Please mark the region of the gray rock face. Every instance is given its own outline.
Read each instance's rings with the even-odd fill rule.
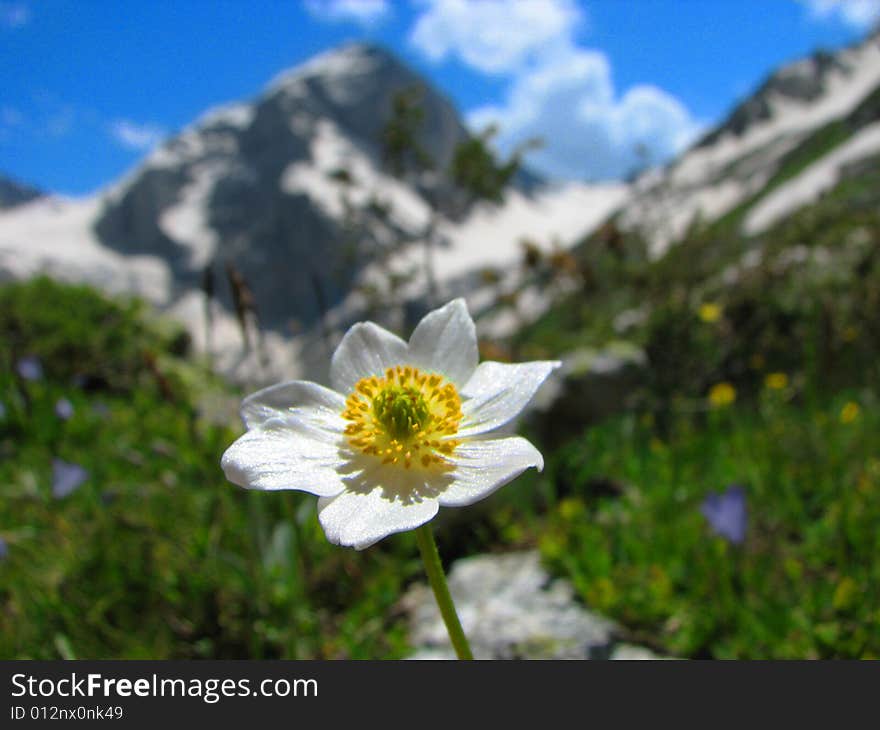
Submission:
[[[10,208],[30,201],[41,196],[42,192],[35,188],[12,180],[4,176],[0,175],[0,210]]]
[[[476,659],[638,659],[659,658],[648,650],[617,642],[613,623],[584,609],[574,598],[574,591],[568,582],[560,579],[554,580],[541,568],[538,553],[531,551],[500,555],[484,555],[461,560],[452,565],[448,582],[463,626]],[[447,632],[428,585],[417,585],[409,590],[402,601],[410,619],[410,638],[415,651],[413,659],[455,659]]]
[[[380,136],[390,114],[394,95],[404,89],[420,88],[424,119],[419,141],[441,170],[447,168],[456,146],[467,134],[453,106],[424,80],[381,48],[356,43],[326,54],[278,77],[255,102],[220,111],[165,143],[127,183],[109,195],[94,228],[103,244],[125,254],[154,253],[170,261],[176,286],[181,291],[198,284],[207,255],[193,256],[193,242],[176,236],[162,218],[181,206],[188,208],[184,217],[200,221],[199,236],[211,239],[209,256],[222,280],[222,266],[230,260],[252,288],[262,324],[281,330],[294,318],[306,327],[343,297],[361,266],[381,253],[383,242],[395,237],[382,234],[381,210],[372,229],[353,229],[344,215],[336,215],[319,205],[309,190],[292,190],[284,177],[296,163],[313,166],[312,189],[336,200],[344,194],[345,182],[328,180],[330,171],[317,169],[315,142],[329,122],[335,134],[372,162],[373,170],[381,169]],[[448,185],[440,176],[416,184],[418,194],[442,202]],[[222,302],[231,309],[231,297],[224,284],[217,289]]]

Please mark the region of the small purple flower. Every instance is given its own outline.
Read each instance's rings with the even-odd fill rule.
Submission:
[[[6,415],[6,407],[4,403],[0,401],[0,420],[1,420],[5,419]]]
[[[36,381],[42,379],[43,375],[43,370],[40,360],[35,356],[27,356],[20,359],[17,364],[17,371],[21,378],[32,381]]]
[[[5,559],[8,555],[8,545],[6,541],[0,536],[0,560]]]
[[[747,527],[747,509],[745,489],[741,486],[735,484],[729,486],[723,494],[709,493],[701,505],[701,512],[707,520],[712,530],[718,535],[735,544],[740,544],[744,541]]]
[[[61,499],[69,495],[79,488],[88,477],[88,473],[84,468],[77,464],[64,461],[56,458],[52,462],[53,479],[52,486],[52,494],[57,499]]]
[[[71,402],[66,398],[61,398],[56,403],[54,408],[56,416],[60,419],[65,421],[70,419],[74,413],[74,408]]]

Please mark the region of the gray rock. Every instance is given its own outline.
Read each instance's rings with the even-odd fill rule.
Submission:
[[[614,623],[587,610],[576,601],[572,585],[563,579],[553,579],[542,569],[537,551],[526,551],[499,555],[482,555],[457,561],[450,571],[449,584],[462,624],[476,659],[587,659],[598,658],[631,659],[658,658],[646,649],[617,643]],[[455,659],[446,629],[429,586],[419,583],[404,595],[403,606],[410,618],[410,639],[415,651],[411,659]]]
[[[614,647],[609,658],[613,660],[622,660],[627,661],[660,659],[665,657],[660,657],[649,649],[635,645],[622,643]]]

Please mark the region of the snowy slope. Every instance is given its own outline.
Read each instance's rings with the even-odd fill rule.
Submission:
[[[0,280],[23,279],[43,272],[63,281],[91,284],[112,294],[141,296],[186,325],[198,350],[205,352],[205,302],[199,287],[180,288],[174,285],[172,268],[164,258],[148,255],[124,255],[102,244],[93,229],[94,220],[104,201],[99,197],[79,201],[49,196],[0,214]],[[435,267],[443,298],[467,293],[475,310],[485,303],[478,288],[472,287],[474,273],[489,267],[515,274],[522,254],[521,241],[527,238],[549,247],[551,241],[570,246],[610,213],[626,195],[626,186],[569,184],[529,197],[514,190],[501,206],[478,206],[466,219],[456,222],[441,219],[440,225],[445,245],[436,252]],[[212,342],[217,368],[236,378],[320,377],[328,355],[320,346],[311,362],[303,351],[313,347],[319,336],[312,330],[296,336],[269,331],[264,334],[269,364],[264,373],[256,353],[245,354],[238,324],[231,312],[214,304]],[[419,241],[391,259],[365,269],[359,281],[368,281],[392,271],[419,270],[410,285],[410,295],[417,296],[426,286],[420,270],[423,252]],[[212,231],[200,228],[199,206],[180,205],[168,210],[162,226],[193,234],[191,241],[201,240],[207,245]],[[342,327],[363,315],[365,303],[356,295],[349,295],[327,321]],[[196,200],[199,191],[196,187],[183,201]],[[192,248],[193,255],[205,255],[205,249]],[[311,189],[310,195],[318,195],[320,190]]]
[[[480,321],[480,313],[494,303],[499,291],[519,290],[522,284],[523,242],[528,241],[547,252],[555,248],[569,249],[597,226],[626,199],[629,188],[622,184],[591,185],[573,182],[550,186],[528,195],[516,190],[509,191],[501,205],[485,204],[477,205],[464,220],[456,221],[441,218],[437,223],[433,244],[427,252],[424,239],[418,239],[410,246],[365,268],[346,299],[328,315],[328,321],[341,328],[371,309],[369,292],[378,293],[381,300],[418,301],[430,290],[426,268],[427,255],[436,289],[435,299],[440,302],[461,296],[467,299],[480,331],[494,337],[510,334],[510,326]],[[534,296],[523,297],[520,324],[537,318],[551,303],[546,292],[533,292]],[[400,328],[404,322],[391,322]],[[491,273],[489,283],[483,276]]]
[[[43,272],[63,281],[91,284],[113,294],[135,293],[159,305],[168,303],[171,280],[169,268],[161,259],[151,256],[123,256],[101,245],[91,230],[99,203],[98,199],[72,200],[55,197],[45,197],[0,213],[0,279],[5,280],[26,278]]]
[[[640,231],[648,239],[653,255],[660,255],[696,221],[709,222],[719,218],[754,196],[758,196],[779,168],[781,161],[812,135],[829,123],[846,118],[868,97],[880,87],[880,33],[875,33],[861,43],[834,54],[818,54],[783,67],[770,76],[760,89],[736,108],[728,119],[665,169],[647,174],[638,180],[631,198],[619,213],[618,221],[623,229]],[[775,192],[775,202],[766,202],[762,212],[755,212],[746,225],[747,232],[756,232],[780,215],[814,199],[805,194],[807,187],[818,192],[822,186],[802,182],[788,182],[787,189]],[[854,155],[870,153],[874,146],[863,140],[830,162],[816,161],[817,171],[811,177],[828,181],[830,174],[817,172],[823,166],[834,166],[844,158],[851,162]]]
[[[762,198],[748,213],[743,223],[743,232],[749,235],[761,233],[777,222],[816,200],[825,192],[834,187],[841,178],[845,167],[873,155],[880,155],[880,121],[862,129],[848,140],[812,164],[792,179]]]

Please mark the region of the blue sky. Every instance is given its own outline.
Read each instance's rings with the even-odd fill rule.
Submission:
[[[305,0],[301,3],[260,0],[157,0],[138,2],[102,0],[0,0],[0,172],[47,189],[73,195],[91,193],[122,175],[164,137],[182,128],[211,106],[254,97],[273,76],[319,52],[349,40],[363,39],[384,43],[443,90],[475,127],[496,121],[502,129],[497,142],[504,150],[531,136],[542,136],[546,146],[529,160],[548,176],[600,179],[625,174],[640,143],[655,161],[670,157],[722,116],[775,66],[821,47],[836,48],[861,38],[880,17],[880,0],[473,0]]]

